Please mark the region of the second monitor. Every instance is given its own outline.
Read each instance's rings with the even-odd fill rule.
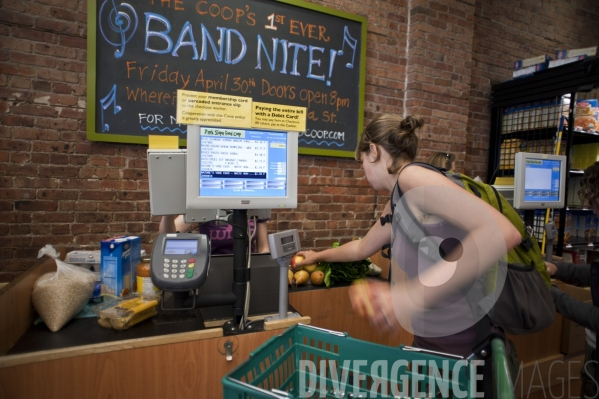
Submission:
[[[521,152],[515,154],[514,198],[513,203],[514,209],[533,209],[550,208],[555,209],[563,208],[565,204],[565,195],[566,168],[567,156]]]

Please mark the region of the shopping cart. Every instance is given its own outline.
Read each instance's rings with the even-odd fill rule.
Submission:
[[[466,359],[453,355],[404,346],[391,347],[351,338],[345,333],[299,324],[272,338],[250,354],[249,358],[222,378],[225,399],[266,399],[277,398],[284,399],[308,397],[318,399],[342,398],[346,399],[369,398],[473,398],[477,391],[477,375],[480,381],[480,360],[475,360],[476,356]],[[492,359],[494,397],[502,399],[513,399],[513,385],[510,377],[504,343],[501,338],[492,338],[487,346],[479,345],[480,355]],[[490,381],[483,381],[488,386]]]

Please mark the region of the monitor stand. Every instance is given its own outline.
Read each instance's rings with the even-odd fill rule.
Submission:
[[[260,320],[252,322],[245,320],[244,312],[246,300],[246,294],[248,283],[250,280],[250,270],[247,266],[247,252],[251,250],[251,245],[247,233],[248,229],[247,214],[247,210],[233,210],[232,218],[233,244],[233,292],[237,298],[233,306],[233,319],[227,322],[222,326],[224,335],[232,335],[264,330],[264,320]]]
[[[198,329],[204,329],[205,327],[203,317],[199,309],[192,307],[185,307],[185,302],[189,297],[189,291],[180,292],[165,291],[162,298],[162,305],[165,301],[170,303],[167,309],[161,306],[157,314],[153,319],[153,324],[167,324],[189,322],[195,323],[198,327]]]

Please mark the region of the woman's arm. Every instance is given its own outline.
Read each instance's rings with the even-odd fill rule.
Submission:
[[[565,317],[572,320],[581,325],[595,332],[599,332],[599,308],[594,306],[591,304],[582,302],[573,298],[556,287],[552,286],[551,290],[556,306],[557,311]]]
[[[379,219],[362,239],[349,242],[336,248],[327,249],[319,252],[311,251],[301,251],[297,254],[304,256],[304,260],[295,264],[299,266],[308,265],[321,262],[348,262],[359,261],[367,258],[381,249],[385,244],[389,244],[391,240],[391,223],[386,223],[383,227]],[[381,215],[386,215],[391,213],[390,203],[387,203]]]
[[[257,243],[256,247],[257,253],[266,253],[270,252],[268,240],[268,232],[267,225],[266,221],[258,221],[257,226],[256,235]]]
[[[186,232],[192,229],[193,225],[185,222],[183,215],[176,216],[172,215],[162,216],[162,218],[159,227],[159,233],[162,234],[181,232]]]

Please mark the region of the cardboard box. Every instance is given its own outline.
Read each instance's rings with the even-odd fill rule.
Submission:
[[[132,291],[133,276],[141,257],[141,238],[137,236],[121,236],[101,241],[101,261],[102,293],[120,296],[126,295]]]
[[[563,59],[561,59],[551,60],[548,65],[548,68],[552,68],[564,65],[578,61],[586,58],[586,55],[578,55],[580,56],[575,56]]]
[[[513,71],[513,78],[519,78],[526,77],[532,75],[536,72],[538,72],[547,69],[548,64],[546,63],[542,63],[544,64],[538,64],[527,67],[517,70]]]
[[[581,237],[585,239],[586,242],[594,242],[596,238],[597,234],[597,221],[598,223],[597,217],[592,214],[589,213],[580,215],[579,221],[581,226],[582,233]]]
[[[597,55],[597,45],[592,47],[578,49],[562,50],[557,51],[556,55],[556,59],[560,60],[561,59],[566,59],[579,56],[589,56],[589,57]]]
[[[562,255],[562,261],[570,263],[576,263],[575,260],[578,256],[578,253],[575,251],[567,250],[563,250]]]
[[[515,154],[522,151],[524,143],[519,139],[506,139],[501,144],[500,151],[499,168],[500,170],[509,169],[513,169],[515,166]]]
[[[526,59],[518,60],[514,62],[513,67],[514,70],[521,70],[521,69],[542,64],[546,64],[552,59],[546,54]]]
[[[563,317],[562,320],[562,333],[560,351],[565,354],[571,354],[579,352],[583,352],[585,348],[586,336],[585,328],[573,321]],[[563,284],[562,291],[574,298],[582,302],[588,303],[592,303],[590,289],[572,286],[573,285]]]

